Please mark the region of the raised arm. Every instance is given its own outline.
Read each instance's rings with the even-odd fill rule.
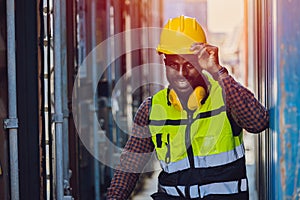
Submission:
[[[225,91],[225,97],[226,101],[227,111],[233,118],[238,125],[248,131],[254,133],[260,132],[268,127],[269,123],[269,113],[261,103],[254,97],[253,93],[243,86],[235,81],[227,72],[226,68],[222,67],[219,63],[218,47],[211,45],[207,43],[194,43],[191,47],[191,49],[198,58],[199,66],[199,70],[205,70],[209,72],[214,78],[214,79],[219,81]]]
[[[223,87],[225,91],[225,95],[227,110],[231,115],[237,124],[249,132],[258,133],[269,127],[269,114],[267,109],[255,98],[254,94],[237,82],[228,74],[223,74],[219,81]]]

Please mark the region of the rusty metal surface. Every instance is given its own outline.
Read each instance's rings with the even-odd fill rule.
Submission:
[[[274,30],[275,31],[274,46],[275,50],[273,55],[275,60],[273,68],[274,67],[275,72],[271,78],[272,84],[275,84],[273,88],[277,88],[277,91],[270,91],[276,94],[269,94],[270,96],[274,96],[274,115],[271,116],[272,120],[273,132],[270,133],[275,135],[273,143],[276,144],[273,154],[273,162],[274,172],[272,175],[273,193],[276,199],[300,199],[300,176],[299,172],[300,166],[300,150],[299,146],[300,142],[300,78],[300,23],[300,14],[299,10],[300,6],[300,1],[296,0],[277,0],[276,10],[275,11],[276,14],[273,18]]]

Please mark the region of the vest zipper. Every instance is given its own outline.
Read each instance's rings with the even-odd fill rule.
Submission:
[[[193,114],[192,112],[188,112],[188,123],[186,129],[185,139],[185,143],[187,151],[189,161],[190,165],[190,168],[194,168],[194,158],[192,145],[191,140],[191,135],[190,131],[191,129],[191,125],[193,120],[192,116]]]

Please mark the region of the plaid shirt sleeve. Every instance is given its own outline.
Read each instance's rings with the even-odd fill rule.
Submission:
[[[132,133],[123,150],[121,155],[120,162],[115,172],[109,188],[108,187],[107,200],[123,200],[128,199],[134,188],[139,178],[139,176],[150,157],[154,149],[154,146],[149,132],[148,125],[149,108],[151,104],[151,98],[149,97],[142,103],[137,112],[134,119],[134,124],[132,129]]]
[[[228,75],[220,80],[219,81],[225,91],[225,95],[227,111],[233,118],[238,125],[243,128],[249,132],[254,133],[258,133],[262,131],[267,128],[268,128],[269,124],[269,114],[265,107],[254,97],[254,94],[233,79],[232,76]]]

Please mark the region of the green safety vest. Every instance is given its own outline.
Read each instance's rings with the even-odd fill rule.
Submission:
[[[211,169],[211,167],[219,167],[236,161],[244,157],[245,153],[242,136],[242,132],[234,136],[230,121],[227,115],[221,87],[218,82],[208,77],[210,83],[209,94],[204,104],[199,108],[192,112],[187,112],[186,110],[180,111],[176,109],[168,103],[168,89],[164,89],[155,94],[152,98],[152,103],[149,118],[149,127],[158,159],[162,168],[165,173],[170,174],[190,169]],[[220,194],[235,193],[238,191],[247,191],[247,186],[246,175],[242,174],[244,178],[236,181],[220,183],[221,182],[211,184],[224,184],[220,187],[212,187],[202,186],[200,187],[213,188]],[[202,192],[201,196],[212,193],[211,189],[207,190],[202,188]],[[168,186],[165,190],[170,189],[170,194],[177,193]],[[242,184],[243,189],[235,189]],[[225,188],[232,188],[225,191],[221,191]],[[225,184],[231,184],[230,186]]]
[[[245,153],[242,136],[242,128],[236,129],[236,124],[230,120],[227,115],[224,101],[222,88],[217,81],[207,77],[210,83],[209,94],[204,104],[194,112],[180,111],[174,108],[168,101],[168,89],[161,90],[152,97],[152,103],[149,118],[149,127],[158,159],[163,170],[159,176],[158,191],[166,193],[171,196],[182,197],[185,199],[201,199],[209,195],[226,196],[226,198],[241,199],[248,199],[249,196],[245,162]]]

